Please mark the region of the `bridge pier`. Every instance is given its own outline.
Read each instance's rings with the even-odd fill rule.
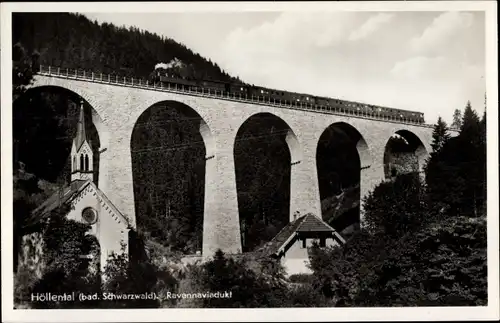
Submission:
[[[217,249],[220,249],[226,253],[238,253],[242,251],[241,244],[241,238],[236,185],[235,165],[233,151],[235,134],[229,129],[222,129],[216,140],[217,150],[213,156],[208,156],[206,161],[205,202],[203,233],[203,248],[202,253],[204,258],[212,257]]]
[[[104,187],[100,188],[129,221],[131,227],[136,229],[136,220],[134,192],[132,172],[132,163],[130,145],[129,140],[130,136],[126,128],[122,130],[115,129],[109,148],[101,154],[102,165],[107,176]]]
[[[366,145],[371,148],[359,149],[362,146],[358,144],[358,151],[360,152],[361,169],[360,180],[360,227],[362,228],[365,226],[364,221],[364,206],[363,199],[380,183],[385,180],[384,169],[384,162],[383,164],[386,141],[387,140],[374,137],[375,138],[368,138]]]
[[[363,200],[384,178],[383,166],[378,168],[376,164],[372,164],[364,167],[362,166],[360,177],[360,226],[364,228],[364,204]]]
[[[102,148],[102,145],[99,149],[97,158],[99,158],[99,162],[98,177],[96,184],[101,191],[106,192],[108,191],[108,174],[107,174],[109,167],[109,152],[108,147],[106,147]]]
[[[305,141],[303,147],[302,154],[296,156],[292,153],[290,193],[290,222],[294,220],[295,216],[293,215],[297,212],[301,215],[312,213],[317,216],[321,217],[321,204],[319,192],[319,188],[317,172],[315,149],[315,140],[309,140],[309,145],[307,141]]]

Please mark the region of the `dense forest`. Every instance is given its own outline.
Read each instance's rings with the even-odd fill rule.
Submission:
[[[252,251],[269,241],[289,222],[290,207],[291,153],[285,139],[289,127],[284,121],[269,113],[260,113],[249,118],[240,128],[237,134],[234,147],[234,152],[236,180],[240,218],[240,224],[242,232],[242,245],[243,251]]]
[[[227,81],[237,80],[225,72],[216,64],[189,49],[185,46],[171,39],[136,28],[118,27],[112,24],[93,22],[81,14],[63,13],[15,13],[12,18],[13,44],[20,43],[30,55],[34,53],[38,54],[38,64],[47,65],[63,68],[80,68],[108,74],[139,78],[147,78],[158,63],[168,63],[177,58],[195,72],[194,77],[198,79],[205,78]]]
[[[154,105],[142,114],[133,130],[131,147],[135,202],[138,226],[140,230],[150,237],[155,239],[162,244],[182,253],[194,253],[201,249],[202,242],[205,178],[205,161],[206,151],[202,137],[199,131],[201,119],[191,110],[186,108],[181,104],[173,102],[162,102]]]

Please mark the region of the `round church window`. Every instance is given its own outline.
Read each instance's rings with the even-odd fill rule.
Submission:
[[[82,213],[82,216],[83,220],[90,224],[94,224],[97,220],[97,213],[94,209],[90,208],[85,208]]]

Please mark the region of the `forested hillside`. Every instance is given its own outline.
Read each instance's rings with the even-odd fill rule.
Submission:
[[[207,78],[225,81],[235,80],[216,64],[189,49],[185,46],[171,39],[132,27],[128,29],[105,23],[101,24],[90,20],[81,14],[61,13],[15,13],[13,17],[13,44],[20,43],[26,50],[28,55],[39,52],[39,64],[55,66],[63,68],[80,68],[108,74],[117,74],[122,76],[146,78],[154,69],[155,65],[159,63],[167,63],[176,58],[186,64],[194,73],[194,78]]]

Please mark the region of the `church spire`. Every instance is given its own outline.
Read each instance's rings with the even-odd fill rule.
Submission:
[[[91,143],[86,137],[83,100],[82,99],[76,133],[73,143],[71,152],[72,168],[71,181],[78,180],[86,180],[88,179],[93,180],[94,175],[93,170],[94,159],[93,158],[93,153]]]
[[[83,99],[81,102],[80,114],[77,126],[77,132],[75,138],[75,142],[77,151],[86,140],[85,123],[84,114]]]

